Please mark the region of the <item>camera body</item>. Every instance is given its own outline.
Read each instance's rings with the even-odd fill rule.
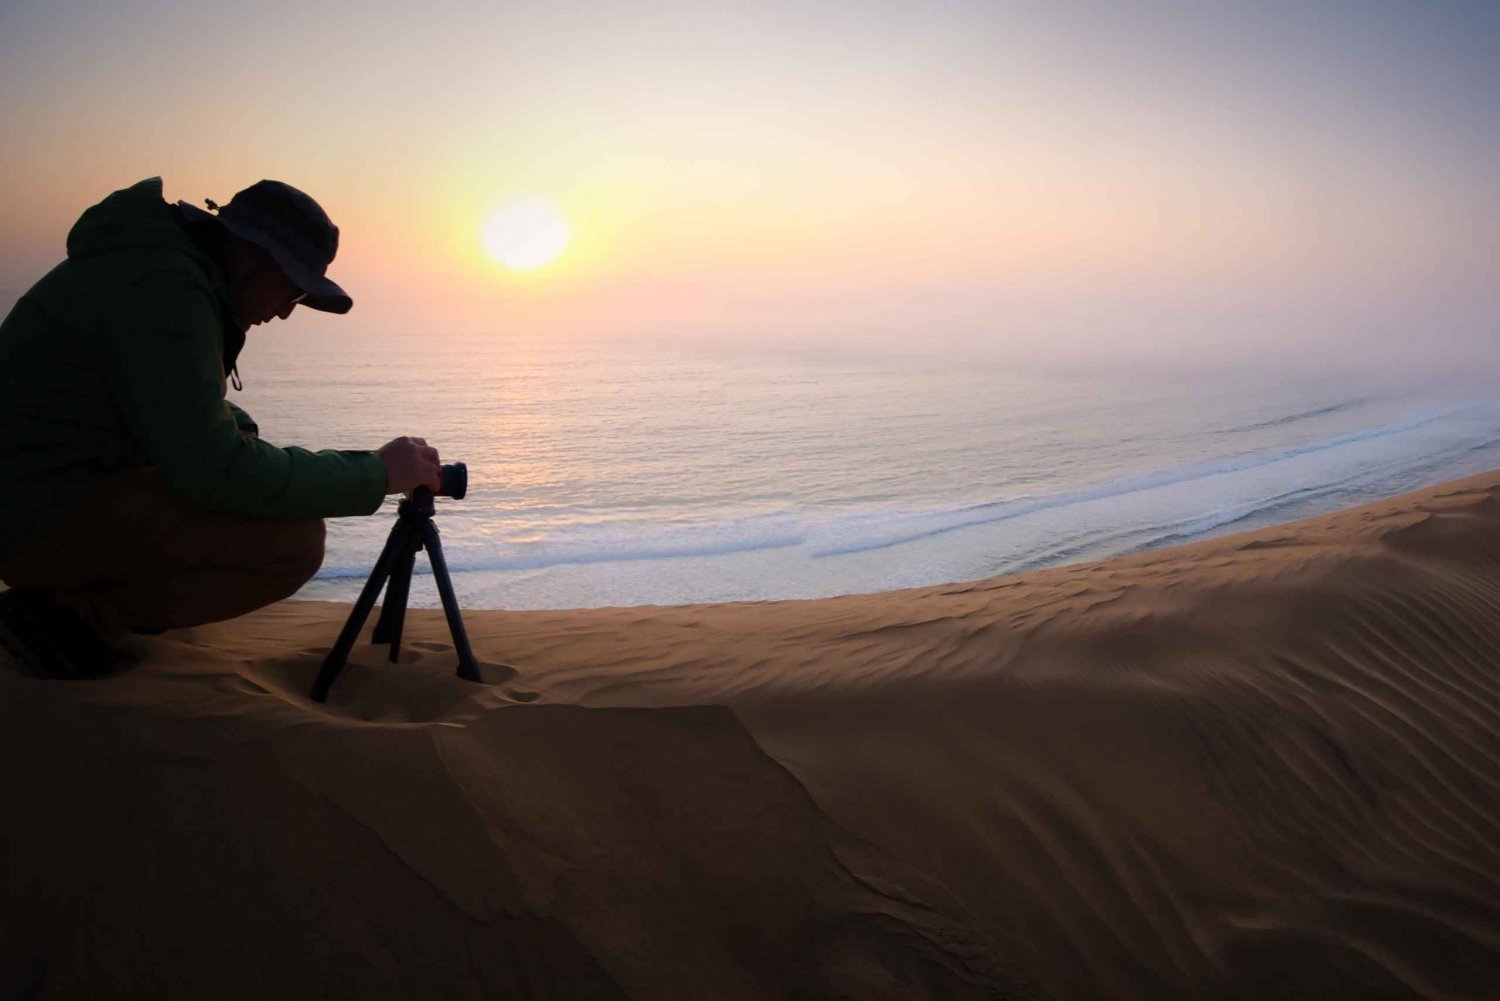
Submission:
[[[403,495],[422,506],[430,508],[434,498],[439,496],[452,498],[456,500],[463,499],[467,491],[467,468],[465,463],[459,462],[440,466],[440,487],[436,492],[425,486],[419,486]]]

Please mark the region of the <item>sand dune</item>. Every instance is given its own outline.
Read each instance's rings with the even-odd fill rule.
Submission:
[[[137,666],[103,682],[49,684],[2,672],[6,890],[0,997],[717,998],[1495,998],[1500,989],[1500,472],[1301,522],[1138,556],[972,583],[817,601],[465,615],[490,686],[457,681],[440,614],[413,611],[401,665],[362,645],[325,706],[304,693],[348,607],[290,601],[236,622],[139,640]]]

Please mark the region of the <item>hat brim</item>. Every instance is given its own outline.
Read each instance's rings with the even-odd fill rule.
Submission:
[[[259,229],[242,221],[215,215],[184,202],[178,202],[179,206],[195,220],[207,219],[217,223],[233,234],[266,250],[289,280],[306,294],[299,305],[317,310],[339,314],[348,313],[352,307],[352,298],[335,282],[308,269],[280,247],[275,240]]]

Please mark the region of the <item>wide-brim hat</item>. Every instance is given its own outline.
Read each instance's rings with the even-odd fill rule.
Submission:
[[[288,279],[306,294],[300,304],[314,309],[341,314],[352,309],[352,299],[339,285],[327,277],[325,272],[337,253],[339,231],[316,201],[301,191],[280,181],[262,180],[238,193],[214,215],[182,201],[177,204],[189,218],[213,220],[236,236],[266,250]]]

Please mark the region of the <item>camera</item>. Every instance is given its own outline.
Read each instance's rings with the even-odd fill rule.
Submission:
[[[442,496],[460,500],[465,497],[467,489],[467,468],[464,462],[441,465],[441,488],[436,492],[436,496]]]

